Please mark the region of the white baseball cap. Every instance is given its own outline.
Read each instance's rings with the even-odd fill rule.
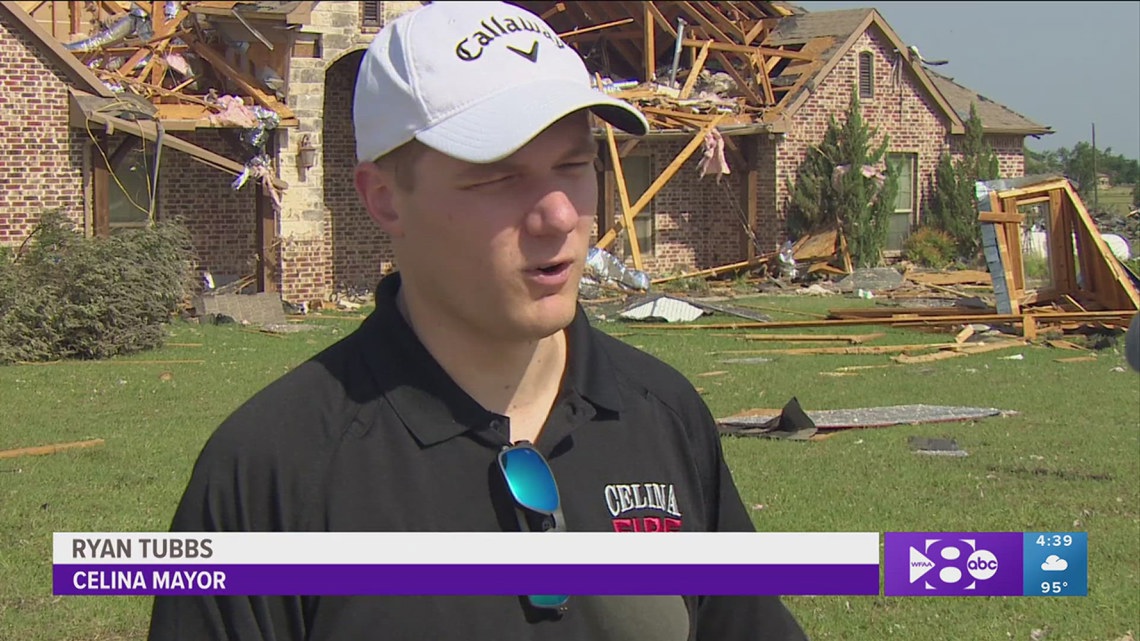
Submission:
[[[379,32],[367,49],[358,71],[353,110],[357,159],[361,162],[373,160],[414,139],[440,152],[470,163],[490,163],[509,156],[563,116],[587,108],[622,131],[641,136],[650,129],[644,116],[635,108],[592,87],[591,78],[580,55],[534,13],[505,2],[433,2],[394,19]]]

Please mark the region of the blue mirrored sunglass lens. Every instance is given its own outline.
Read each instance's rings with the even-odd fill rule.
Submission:
[[[557,489],[551,471],[539,453],[526,447],[504,451],[500,458],[509,489],[518,503],[529,509],[545,513],[550,513],[556,510],[559,502]]]
[[[565,604],[568,600],[568,595],[530,595],[528,598],[531,604],[536,607],[547,608],[558,608]]]

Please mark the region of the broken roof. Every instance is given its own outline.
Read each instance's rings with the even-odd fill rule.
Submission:
[[[952,106],[962,120],[968,120],[971,102],[976,104],[977,113],[982,123],[984,132],[1017,135],[1042,135],[1054,133],[1051,128],[1037,123],[1005,106],[986,97],[956,82],[952,78],[927,70],[934,83]]]

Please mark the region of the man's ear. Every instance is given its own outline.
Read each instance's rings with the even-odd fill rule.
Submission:
[[[403,233],[402,220],[395,206],[395,175],[390,171],[382,168],[373,162],[361,162],[354,169],[354,183],[358,196],[374,222],[386,233],[395,238],[401,237]]]

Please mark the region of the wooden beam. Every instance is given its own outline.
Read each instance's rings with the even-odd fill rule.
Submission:
[[[653,182],[630,208],[630,218],[635,218],[660,190],[676,173],[696,150],[703,144],[705,136],[722,121],[726,114],[719,114],[697,133]],[[599,239],[596,245],[599,249],[606,249],[616,238],[619,230],[612,229]]]
[[[653,19],[648,7],[649,3],[644,1],[643,27],[644,33],[644,45],[645,75],[644,80],[651,82],[655,80],[656,76],[656,60],[655,29]]]
[[[627,229],[634,266],[640,272],[643,268],[639,242],[634,224],[629,201],[627,186],[621,164],[621,160],[614,135],[612,126],[607,121],[605,125],[609,150],[619,196],[624,228]]]
[[[564,39],[575,36],[623,25],[634,22],[634,18],[625,18],[627,19],[618,20],[573,30],[568,32],[558,34],[560,38]]]
[[[767,28],[766,30],[767,23],[763,20],[758,20],[755,26],[746,33],[742,42],[746,45],[750,45],[759,37],[762,41],[762,36],[767,34]]]
[[[104,439],[93,439],[89,440],[49,445],[5,450],[0,451],[0,459],[4,459],[15,458],[24,456],[45,455],[53,454],[62,451],[99,446],[104,444]]]
[[[676,28],[669,22],[652,1],[648,1],[645,3],[647,9],[659,26],[668,33],[669,33],[675,40],[678,34]]]
[[[81,34],[82,22],[81,17],[82,5],[75,2],[68,2],[70,23],[70,35]]]
[[[746,216],[748,229],[752,233],[746,233],[747,248],[746,257],[751,260],[756,256],[756,244],[752,239],[752,234],[755,234],[758,218],[759,180],[759,174],[754,157],[756,153],[755,147],[756,141],[751,137],[746,137],[747,144],[751,151],[744,153],[746,160],[751,157],[744,179],[744,192]]]
[[[1007,224],[1020,224],[1024,223],[1025,219],[1024,215],[1014,212],[998,211],[979,212],[979,222]]]
[[[706,16],[697,9],[691,2],[685,1],[679,1],[674,3],[685,13],[697,21],[701,26],[705,28],[710,35],[721,42],[728,43],[734,43],[733,39],[723,31]],[[743,38],[743,33],[740,37]]]
[[[996,230],[997,249],[1002,267],[1003,273],[1006,283],[1006,287],[1012,314],[1016,315],[1020,314],[1019,293],[1016,289],[1011,262],[1010,252],[1006,240],[1006,236],[1000,228]]]
[[[641,140],[640,138],[629,138],[619,147],[619,156],[624,158],[638,145]]]
[[[742,43],[746,35],[741,27],[732,21],[719,10],[717,2],[701,2],[699,6],[694,6],[694,9],[704,9],[715,24],[726,34],[737,39]]]
[[[811,54],[763,46],[740,45],[729,43],[715,42],[710,48],[714,50],[750,55],[759,52],[767,56],[774,56],[793,60],[814,61],[818,57]],[[684,38],[682,44],[689,47],[698,47],[703,45],[703,41],[698,39]]]
[[[768,106],[776,104],[776,100],[770,80],[768,75],[768,71],[763,52],[756,51],[749,59],[755,73],[759,86],[763,89]]]
[[[1072,268],[1072,251],[1071,231],[1066,229],[1063,216],[1063,207],[1060,190],[1049,190],[1049,215],[1047,231],[1049,258],[1052,284],[1060,292],[1066,294],[1075,290],[1075,283],[1071,280]]]
[[[701,48],[693,65],[690,69],[685,82],[678,95],[679,100],[688,99],[699,77],[699,75],[707,58],[710,45],[713,43],[709,39]]]
[[[556,14],[566,10],[565,3],[559,2],[552,7],[543,13],[539,16],[544,20],[546,20],[550,17]]]
[[[1011,267],[1015,280],[1018,296],[1026,290],[1023,256],[1023,251],[1021,245],[1021,223],[1006,223],[1001,226],[1001,230],[1006,236],[1006,245],[1012,261]],[[1015,198],[1005,198],[1002,202],[1002,210],[1008,213],[1019,214]]]

